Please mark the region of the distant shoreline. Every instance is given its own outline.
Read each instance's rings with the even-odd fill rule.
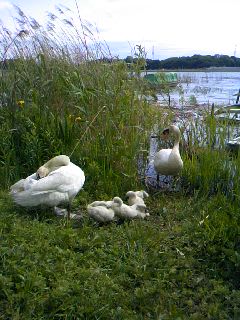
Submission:
[[[210,68],[206,68],[190,69],[169,69],[147,70],[146,73],[151,72],[240,72],[240,67],[208,67]]]

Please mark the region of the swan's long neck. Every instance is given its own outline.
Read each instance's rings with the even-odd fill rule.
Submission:
[[[175,150],[176,149],[180,150],[179,149],[179,147],[180,139],[178,139],[174,141],[173,149]]]
[[[70,161],[69,157],[64,155],[59,155],[61,156],[57,156],[51,159],[42,166],[47,167],[45,168],[49,169],[50,172],[54,170],[51,169],[54,168],[68,165],[70,162]]]
[[[69,157],[64,155],[59,155],[61,156],[57,156],[51,159],[38,169],[37,172],[40,177],[41,178],[45,177],[51,172],[56,170],[62,166],[64,166],[69,165],[70,161]]]
[[[173,150],[179,150],[180,137],[180,133],[179,129],[176,130],[175,128],[174,133],[175,139],[174,141]]]

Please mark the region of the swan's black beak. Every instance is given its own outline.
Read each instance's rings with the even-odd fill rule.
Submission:
[[[169,128],[167,128],[163,130],[161,136],[161,138],[165,140],[166,139],[168,138],[170,132]]]
[[[167,128],[162,131],[162,135],[165,135],[163,136],[168,135],[169,135],[170,131],[169,132],[169,128]]]
[[[40,175],[37,173],[36,172],[36,176],[37,180],[41,179]]]

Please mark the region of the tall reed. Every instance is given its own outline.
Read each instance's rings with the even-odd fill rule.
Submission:
[[[203,114],[203,119],[192,122],[187,122],[183,127],[183,132],[186,132],[183,136],[183,156],[185,164],[183,174],[184,179],[188,184],[191,190],[197,189],[199,191],[203,194],[211,195],[219,192],[232,197],[235,191],[239,192],[236,176],[239,168],[239,152],[233,153],[226,148],[226,143],[229,137],[233,135],[234,130],[234,126],[227,121],[223,122],[219,121],[208,111]]]
[[[39,165],[54,155],[63,153],[71,156],[72,161],[83,167],[87,177],[86,190],[104,194],[115,194],[141,185],[138,176],[137,164],[138,158],[148,142],[148,133],[152,125],[152,111],[146,102],[140,99],[143,84],[141,77],[130,77],[130,67],[134,74],[140,74],[141,64],[135,63],[130,66],[116,58],[112,57],[106,44],[95,38],[96,32],[87,24],[79,28],[66,13],[60,6],[57,14],[49,14],[49,20],[46,27],[41,26],[37,21],[28,17],[18,8],[18,25],[16,32],[12,33],[2,26],[1,36],[4,47],[1,53],[2,59],[1,80],[0,120],[2,124],[1,133],[0,176],[5,188],[17,179],[35,171]],[[138,56],[140,63],[142,57]]]
[[[83,24],[83,20],[74,21],[68,11],[59,6],[56,13],[50,13],[46,26],[42,26],[34,19],[28,17],[18,8],[18,26],[13,33],[2,26],[1,35],[3,45],[1,53],[1,101],[0,116],[1,128],[0,175],[3,186],[7,187],[17,179],[35,171],[37,167],[52,156],[62,153],[70,155],[73,161],[82,166],[87,176],[86,189],[94,193],[111,194],[121,193],[125,190],[142,186],[139,177],[139,163],[145,165],[150,133],[156,123],[162,128],[174,119],[174,111],[166,118],[159,108],[151,107],[144,98],[144,94],[149,92],[140,75],[145,63],[145,53],[142,47],[138,45],[134,60],[130,65],[112,56],[106,43],[100,41],[97,31],[88,23]],[[207,111],[203,121],[182,122],[183,135],[182,154],[185,161],[183,176],[189,191],[197,189],[204,193],[211,194],[218,191],[238,194],[237,174],[239,166],[239,157],[230,158],[225,148],[225,141],[229,133],[226,124],[219,124]]]

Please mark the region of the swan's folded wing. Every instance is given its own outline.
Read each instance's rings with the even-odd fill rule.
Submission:
[[[24,189],[24,183],[25,179],[22,179],[18,181],[10,187],[10,194],[17,192],[23,191]]]
[[[37,180],[37,175],[38,174],[35,173],[31,174],[31,175],[26,178],[28,179],[32,179]]]
[[[42,205],[48,206],[52,207],[69,201],[68,195],[69,194],[55,191],[39,191],[35,192],[30,189],[25,191],[12,194],[12,195],[14,202],[21,206],[28,207],[32,207]]]
[[[36,173],[33,173],[25,179],[22,179],[18,181],[10,187],[10,194],[17,192],[20,192],[25,190],[29,188],[29,186],[33,184],[37,178],[36,175]]]
[[[68,191],[70,185],[69,183],[69,179],[64,175],[59,172],[55,172],[55,173],[41,179],[37,180],[37,183],[33,184],[31,190],[33,192],[39,192],[37,193],[44,192],[42,193],[46,192],[57,191],[64,192]]]

